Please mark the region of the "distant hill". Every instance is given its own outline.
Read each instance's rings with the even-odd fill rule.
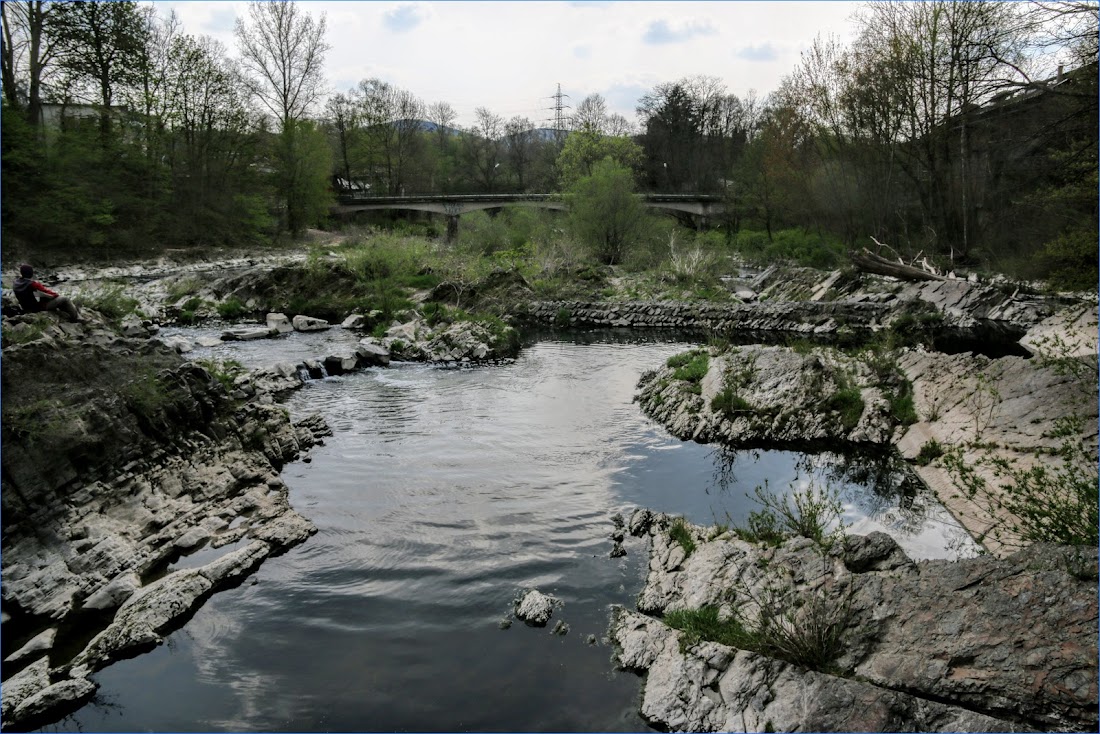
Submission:
[[[431,121],[419,119],[400,120],[398,122],[404,125],[415,127],[425,132],[434,133],[438,131],[440,127],[437,123]],[[537,139],[544,142],[552,141],[556,138],[557,132],[554,128],[537,128],[533,130]],[[444,133],[452,137],[457,136],[464,132],[460,128],[447,126]],[[568,131],[564,132],[567,136]]]

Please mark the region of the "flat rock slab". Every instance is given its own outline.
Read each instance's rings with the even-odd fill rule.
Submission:
[[[953,561],[911,561],[888,535],[850,536],[826,552],[806,538],[793,538],[774,549],[745,542],[728,532],[714,536],[711,529],[685,525],[697,547],[688,555],[670,535],[671,518],[654,514],[649,525],[651,544],[648,578],[638,600],[638,611],[620,613],[612,629],[624,667],[649,671],[642,714],[666,729],[697,731],[764,731],[770,727],[780,731],[1007,731],[1023,729],[1096,731],[1097,724],[1097,629],[1096,558],[1075,556],[1071,548],[1038,544],[1002,560],[989,556]],[[831,600],[834,610],[844,609],[840,650],[827,675],[706,641],[685,650],[679,634],[661,621],[669,611],[717,607],[721,614],[738,614],[750,630],[766,605],[770,615],[801,614],[819,599]]]

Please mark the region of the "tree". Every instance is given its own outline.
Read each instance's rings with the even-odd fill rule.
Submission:
[[[372,168],[376,169],[375,179],[383,189],[394,195],[402,194],[409,174],[409,165],[419,151],[422,141],[420,118],[423,112],[423,103],[412,93],[375,78],[362,80],[357,88],[361,117],[366,133],[366,138],[370,149],[366,156]]]
[[[313,126],[304,122],[306,116],[322,95],[324,86],[323,61],[328,47],[324,40],[326,23],[324,14],[318,20],[300,12],[294,2],[249,3],[249,23],[238,18],[235,28],[245,81],[253,96],[277,118],[280,127],[277,162],[280,179],[276,187],[284,197],[285,223],[296,236],[312,217],[312,202],[322,198],[327,188],[327,170],[324,179],[313,176],[313,162],[298,157],[315,153]],[[309,185],[320,187],[318,191],[306,191]]]
[[[69,80],[78,90],[87,87],[95,90],[94,98],[101,106],[101,129],[105,143],[111,123],[110,109],[118,90],[138,82],[147,28],[136,2],[87,2],[79,1],[55,4],[48,18],[48,29],[55,42],[59,68],[69,76]]]
[[[478,107],[475,111],[476,123],[465,131],[462,140],[463,158],[473,177],[485,192],[491,193],[501,173],[500,169],[504,126],[503,118],[491,112],[488,108]]]
[[[641,167],[645,153],[640,146],[628,137],[612,137],[590,129],[583,129],[569,134],[558,156],[557,162],[562,190],[567,190],[579,179],[593,174],[595,167],[600,161],[609,158],[619,165],[633,172]]]
[[[527,191],[527,174],[532,164],[537,141],[533,123],[528,118],[515,116],[505,126],[505,149],[510,168],[517,178],[518,192],[523,193]]]
[[[452,127],[457,118],[457,114],[448,102],[436,102],[427,107],[427,119],[436,125],[436,135],[440,153],[444,152],[446,144],[453,132]]]
[[[232,239],[253,239],[257,236],[255,219],[257,183],[252,164],[256,158],[253,130],[256,122],[248,109],[249,92],[227,58],[225,48],[214,39],[179,36],[172,40],[164,83],[165,96],[163,121],[167,128],[167,162],[170,174],[172,200],[170,225],[164,237],[190,244]]]
[[[581,177],[574,182],[568,193],[571,228],[578,239],[593,249],[595,255],[602,263],[613,264],[622,262],[630,247],[641,235],[645,219],[644,208],[635,193],[633,177],[631,170],[608,157],[594,165],[591,175]]]
[[[27,0],[23,2],[0,2],[0,18],[2,22],[2,36],[0,40],[0,66],[5,98],[10,106],[19,109],[25,105],[28,121],[33,125],[38,125],[41,121],[42,88],[50,63],[54,56],[54,44],[47,31],[54,3],[43,2],[39,0]],[[26,79],[22,80],[24,64],[26,68]]]
[[[295,2],[251,2],[248,9],[249,23],[238,17],[235,27],[244,72],[251,92],[285,127],[290,121],[303,119],[324,92],[323,61],[329,46],[325,43],[326,19],[323,13],[318,21],[308,14],[301,14]]]
[[[325,107],[326,118],[335,136],[337,159],[341,173],[348,186],[352,185],[353,178],[350,152],[353,146],[353,140],[358,132],[361,116],[358,104],[350,96],[342,94],[336,94],[329,99]]]
[[[279,136],[277,156],[285,170],[278,180],[282,195],[288,203],[287,218],[287,228],[295,237],[306,227],[319,225],[328,212],[331,200],[327,185],[332,167],[331,151],[324,136],[311,120],[290,121]]]

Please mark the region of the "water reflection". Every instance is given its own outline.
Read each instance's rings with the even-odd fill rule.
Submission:
[[[861,531],[889,528],[915,557],[944,556],[949,529],[938,524],[934,506],[887,468],[849,457],[774,451],[730,451],[674,439],[640,413],[633,399],[638,377],[689,345],[675,342],[638,344],[636,338],[618,344],[545,341],[523,351],[515,363],[467,371],[406,364],[311,382],[287,402],[293,416],[321,411],[335,431],[308,463],[296,463],[284,470],[292,505],[318,525],[319,532],[302,545],[264,563],[248,582],[213,596],[167,646],[99,672],[104,695],[120,704],[122,711],[85,707],[73,721],[86,730],[402,730],[645,731],[636,713],[639,681],[632,675],[613,672],[607,647],[586,640],[605,636],[609,604],[631,605],[644,580],[647,558],[644,541],[627,538],[627,557],[609,559],[611,515],[641,507],[684,515],[697,524],[745,517],[754,507],[745,495],[766,481],[775,489],[815,481],[837,483],[845,502],[845,519]],[[566,602],[556,616],[572,627],[564,638],[521,625],[498,629],[518,590],[534,586]],[[262,349],[249,342],[250,359],[270,363],[285,358],[279,342]]]

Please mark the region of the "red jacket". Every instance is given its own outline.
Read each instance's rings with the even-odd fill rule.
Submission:
[[[44,294],[48,299],[57,298],[59,294],[47,288],[39,282],[28,278],[24,278],[20,276],[16,278],[13,284],[13,289],[18,300],[23,309],[28,312],[40,311],[42,308],[39,301],[33,292],[38,291]]]

